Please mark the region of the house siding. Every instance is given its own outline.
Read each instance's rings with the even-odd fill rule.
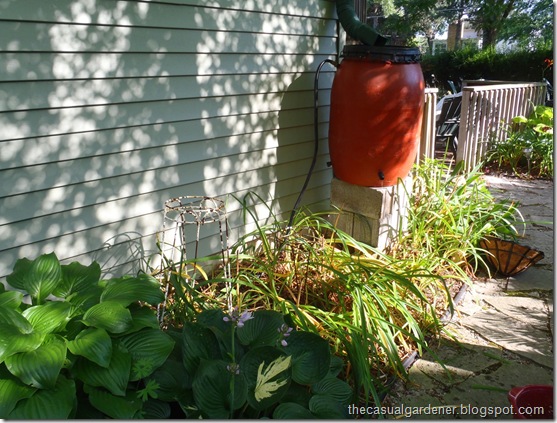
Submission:
[[[290,211],[306,176],[313,152],[313,73],[323,59],[336,57],[338,40],[334,1],[270,2],[259,0],[193,1],[37,0],[0,0],[0,159],[0,278],[10,272],[16,259],[53,251],[63,260],[100,261],[108,274],[136,271],[155,250],[155,237],[162,227],[164,200],[185,194],[227,198],[232,241],[250,227],[243,222],[240,204],[231,198],[255,192],[280,214]],[[321,152],[303,203],[318,208],[328,207],[331,171],[327,166],[328,103],[334,70],[324,69],[320,83],[319,127]],[[217,245],[207,238],[207,252]]]

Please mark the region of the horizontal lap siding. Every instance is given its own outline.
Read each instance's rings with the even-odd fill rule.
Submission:
[[[313,148],[313,73],[322,60],[335,57],[337,40],[334,2],[324,0],[304,3],[231,0],[212,1],[161,1],[61,0],[53,3],[40,0],[0,0],[0,101],[0,277],[8,273],[17,258],[53,251],[62,259],[99,260],[107,272],[119,273],[137,268],[139,257],[148,257],[155,250],[155,236],[162,226],[162,207],[167,198],[184,195],[228,196],[232,239],[245,231],[239,204],[228,195],[243,196],[252,191],[262,196],[279,213],[288,213],[295,201],[310,164]],[[324,69],[321,81],[319,120],[320,151],[314,175],[303,203],[327,205],[331,175],[326,145],[329,96],[333,73]],[[207,239],[211,249],[217,240]]]

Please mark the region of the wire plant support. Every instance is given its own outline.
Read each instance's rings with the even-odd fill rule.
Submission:
[[[223,200],[216,198],[204,196],[182,196],[166,200],[164,204],[164,214],[162,236],[160,248],[161,254],[161,272],[165,294],[165,300],[158,308],[158,317],[161,325],[167,310],[169,298],[173,288],[177,291],[187,290],[191,292],[197,288],[200,281],[208,278],[204,266],[210,265],[222,268],[222,275],[226,282],[227,302],[228,309],[232,310],[232,301],[228,239],[229,229],[225,204]],[[213,252],[220,247],[220,251],[211,256],[214,260],[207,262],[204,258],[203,263],[199,263],[199,255],[202,242],[207,242],[207,238],[214,240],[216,234],[219,240],[219,246],[215,248],[211,247]]]

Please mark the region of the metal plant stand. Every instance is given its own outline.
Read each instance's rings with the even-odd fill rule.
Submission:
[[[159,322],[162,323],[166,311],[169,294],[172,289],[171,275],[173,271],[180,275],[178,279],[189,285],[191,289],[195,288],[197,283],[204,277],[205,273],[202,266],[198,264],[200,244],[218,238],[217,245],[210,245],[217,263],[213,262],[213,265],[222,267],[222,275],[226,283],[228,308],[232,309],[228,239],[229,229],[227,215],[224,201],[216,198],[201,196],[182,196],[167,200],[164,205],[164,215],[161,245],[161,272],[165,293],[165,300],[158,308],[158,314]]]

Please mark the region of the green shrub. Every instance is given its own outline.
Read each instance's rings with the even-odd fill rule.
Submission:
[[[460,50],[450,51],[431,56],[424,56],[421,65],[425,75],[435,74],[437,80],[441,82],[441,89],[449,89],[448,80],[458,82],[461,78],[465,80],[472,80],[479,79],[524,82],[540,82],[545,77],[553,84],[552,71],[547,69],[546,59],[550,59],[554,56],[551,48],[532,51],[520,50],[507,53],[497,53],[493,50],[481,50],[466,48]]]
[[[509,129],[509,136],[504,140],[492,143],[486,157],[485,163],[489,167],[494,167],[500,171],[509,171],[516,175],[522,175],[526,174],[549,179],[553,178],[553,108],[544,106],[537,106],[529,117],[518,116],[513,119],[513,124]]]
[[[164,299],[159,282],[148,275],[100,280],[101,271],[97,262],[84,266],[76,262],[62,266],[54,254],[44,254],[32,261],[25,258],[17,261],[11,274],[7,276],[7,283],[17,290],[5,291],[4,285],[0,284],[0,394],[0,418],[17,419],[117,418],[126,419],[136,417],[159,418],[169,416],[170,406],[150,397],[155,385],[144,385],[142,380],[165,362],[174,345],[173,338],[160,331],[154,310],[142,304],[158,304]],[[23,302],[24,294],[29,294],[31,305]]]

